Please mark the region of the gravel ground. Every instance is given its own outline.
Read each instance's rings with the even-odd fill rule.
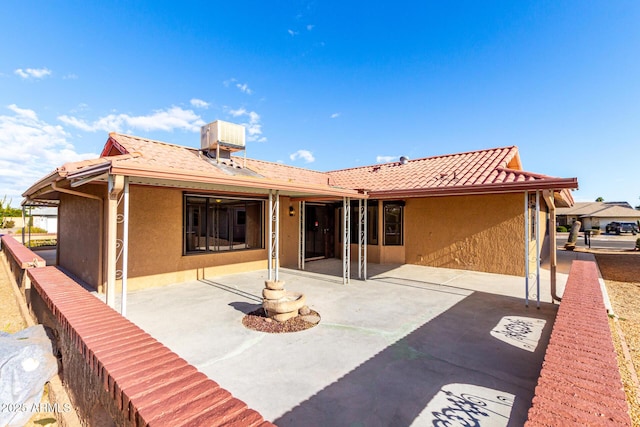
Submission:
[[[306,316],[298,316],[285,321],[286,322],[278,322],[267,317],[263,309],[260,308],[244,316],[242,321],[243,325],[249,329],[255,330],[260,332],[273,333],[286,333],[302,331],[313,327],[319,322],[320,316],[316,311],[310,310]],[[307,319],[317,320],[315,322],[304,320]]]
[[[620,370],[631,411],[631,415],[634,426],[640,426],[640,387],[637,382],[640,369],[640,252],[619,252],[617,253],[596,253],[596,258],[607,288],[614,312],[617,318],[611,319],[610,324],[615,346],[617,351]],[[625,343],[628,350],[625,358]]]

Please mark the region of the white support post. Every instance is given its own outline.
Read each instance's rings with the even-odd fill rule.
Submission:
[[[539,221],[540,211],[540,194],[539,190],[536,190],[536,207],[535,226],[536,248],[536,290],[537,308],[540,309],[540,266],[541,262],[540,249],[540,232],[539,228],[540,219]]]
[[[279,190],[276,190],[275,195],[275,201],[274,206],[273,219],[275,223],[274,240],[274,257],[275,261],[274,272],[275,272],[274,277],[275,281],[279,281],[279,225],[280,221],[279,196]]]
[[[306,239],[305,230],[305,217],[306,205],[304,201],[300,201],[298,204],[299,218],[299,230],[298,237],[299,235],[298,256],[298,267],[301,271],[305,269],[305,237]]]
[[[358,199],[358,279],[362,279],[362,264],[361,260],[362,252],[362,232],[363,228],[362,219],[362,199]]]
[[[273,274],[272,270],[273,266],[272,250],[273,238],[273,223],[272,219],[273,207],[273,194],[272,190],[269,190],[268,201],[268,212],[269,216],[268,223],[268,280],[273,280]]]
[[[121,307],[121,315],[126,317],[127,293],[128,263],[128,242],[129,220],[129,181],[128,177],[125,177],[124,182],[123,223],[123,237],[122,241],[123,246],[122,253],[122,284]]]
[[[549,208],[549,221],[548,225],[549,235],[549,249],[550,271],[551,294],[552,302],[557,301],[561,301],[561,298],[557,296],[556,287],[557,289],[557,243],[556,220],[556,210],[554,197],[555,191],[553,190],[543,192],[543,196]]]
[[[343,245],[343,284],[347,284],[350,283],[350,243],[351,245],[350,236],[350,197],[343,197]]]
[[[117,277],[117,259],[118,243],[117,235],[118,213],[118,199],[124,184],[124,177],[120,175],[109,175],[108,180],[108,204],[107,227],[107,279],[106,302],[109,307],[115,308],[115,288]]]
[[[528,191],[524,191],[524,238],[525,260],[525,304],[528,308],[529,288],[529,195]]]
[[[358,246],[358,255],[359,259],[358,270],[358,278],[367,281],[367,199],[359,199],[358,203],[359,211],[359,218],[358,233],[359,237]]]

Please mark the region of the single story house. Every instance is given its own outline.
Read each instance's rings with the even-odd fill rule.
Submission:
[[[366,263],[406,263],[526,276],[539,261],[544,241],[552,239],[551,249],[555,244],[555,208],[573,206],[570,190],[577,188],[577,178],[559,178],[523,171],[517,147],[513,146],[446,155],[325,172],[316,171],[235,155],[244,148],[244,127],[219,121],[203,127],[200,147],[187,147],[111,132],[99,158],[64,164],[32,185],[23,195],[30,202],[58,200],[58,265],[101,292],[106,290],[108,303],[113,304],[116,287],[135,289],[203,278],[214,275],[267,268],[270,278],[277,280],[279,266],[303,269],[306,262],[320,258],[336,257],[342,259],[344,283],[351,279],[351,261],[357,261],[359,278],[366,278]],[[555,259],[555,250],[548,253]]]
[[[36,207],[29,210],[30,214],[33,219],[33,226],[46,230],[47,233],[57,233],[57,207],[51,206],[46,207]]]
[[[640,210],[633,209],[627,202],[576,202],[573,206],[558,208],[557,213],[557,225],[571,226],[575,221],[581,221],[581,230],[598,229],[604,231],[609,223],[614,222],[636,222],[640,220]]]

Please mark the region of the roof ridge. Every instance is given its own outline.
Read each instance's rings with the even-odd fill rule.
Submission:
[[[445,154],[423,157],[415,159],[409,159],[408,161],[409,163],[427,160],[442,158],[452,157],[484,152],[489,152],[499,150],[510,150],[514,149],[518,150],[518,148],[515,144],[510,146],[506,146],[484,149],[473,150],[469,151],[454,153]],[[396,164],[400,161],[394,161],[392,162],[378,163],[367,165],[353,167],[328,171],[328,173],[342,172],[344,171],[374,167],[378,167],[382,166]]]

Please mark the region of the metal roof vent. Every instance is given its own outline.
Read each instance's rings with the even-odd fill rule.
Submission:
[[[218,120],[201,127],[201,150],[217,150],[221,148],[227,151],[233,152],[245,149],[245,127],[241,125]]]
[[[409,159],[409,158],[405,156],[401,156],[399,160],[400,164],[402,165],[406,165],[408,163]]]

